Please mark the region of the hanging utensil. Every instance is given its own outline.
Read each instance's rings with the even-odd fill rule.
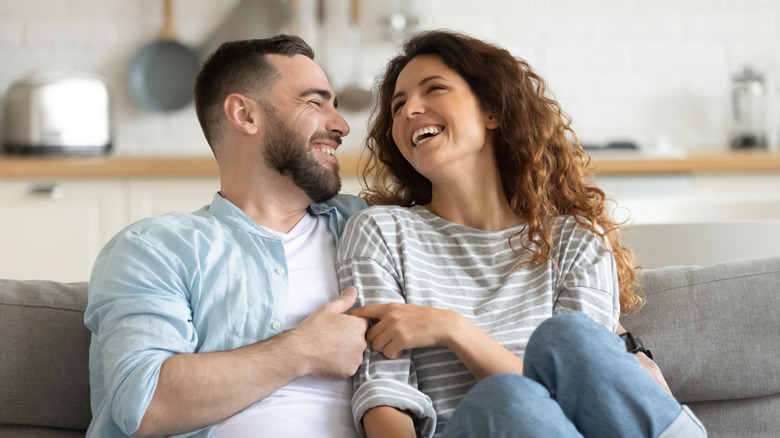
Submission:
[[[164,112],[174,111],[188,105],[193,99],[195,82],[200,66],[200,55],[189,47],[177,41],[177,30],[173,10],[173,0],[163,0],[164,22],[158,40],[144,46],[135,56],[131,62],[129,72],[129,77],[131,92],[139,104],[147,109]]]
[[[373,96],[370,89],[363,86],[361,82],[361,58],[362,54],[361,47],[361,36],[360,23],[361,5],[360,0],[351,0],[350,9],[349,44],[352,54],[352,61],[353,75],[349,84],[339,93],[338,97],[340,106],[348,110],[357,111],[366,109],[373,103]]]

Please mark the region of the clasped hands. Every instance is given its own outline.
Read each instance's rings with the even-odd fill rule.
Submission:
[[[349,314],[370,320],[369,328],[366,333],[366,338],[374,350],[382,352],[388,359],[395,359],[401,356],[405,350],[417,348],[436,346],[449,346],[462,316],[455,312],[437,308],[400,303],[389,303],[387,304],[368,304],[354,310]]]

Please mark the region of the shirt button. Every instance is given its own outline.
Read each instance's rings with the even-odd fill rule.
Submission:
[[[283,275],[285,271],[282,267],[278,267],[273,271],[279,275]]]
[[[279,330],[281,326],[281,323],[278,321],[273,321],[271,325],[272,329],[275,330]]]

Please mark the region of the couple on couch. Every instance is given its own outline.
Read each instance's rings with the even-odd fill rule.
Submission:
[[[634,269],[630,251],[619,244],[619,227],[606,212],[604,192],[588,184],[588,159],[579,146],[572,147],[568,116],[546,94],[544,81],[524,62],[500,47],[451,31],[430,31],[413,36],[389,63],[381,80],[368,138],[365,200],[341,194],[336,151],[350,128],[337,110],[337,98],[305,41],[288,36],[223,44],[203,65],[195,89],[196,113],[220,168],[221,188],[210,204],[191,214],[177,213],[143,220],[118,233],[99,254],[90,281],[85,323],[92,333],[90,368],[93,419],[87,436],[173,435],[225,437],[267,435],[308,436],[706,436],[700,422],[642,367],[658,372],[641,347],[631,355],[615,332],[620,314],[638,310],[642,301],[633,289]]]

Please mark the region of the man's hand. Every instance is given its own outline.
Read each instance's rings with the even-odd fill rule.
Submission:
[[[373,304],[365,305],[351,312],[352,316],[357,316],[375,321],[374,325],[367,331],[367,338],[374,350],[381,351],[387,358],[396,359],[407,349],[435,346],[448,346],[448,338],[457,323],[459,315],[451,311],[429,307],[397,303],[388,304]]]
[[[357,370],[363,359],[363,353],[367,346],[365,336],[368,324],[366,320],[362,318],[345,314],[355,303],[357,296],[357,289],[350,286],[335,300],[323,306],[304,320],[294,332],[305,344],[311,356],[312,374],[331,379],[342,379],[352,376]]]

